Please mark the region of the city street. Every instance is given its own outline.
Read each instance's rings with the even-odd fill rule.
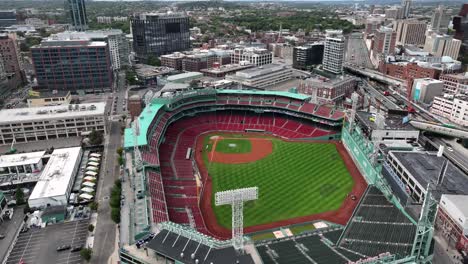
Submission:
[[[110,213],[111,209],[109,203],[110,190],[116,180],[119,179],[119,167],[117,161],[117,156],[116,151],[121,145],[121,126],[119,121],[110,121],[110,126],[104,154],[103,172],[104,176],[99,179],[98,189],[96,195],[99,203],[97,224],[95,234],[93,249],[93,256],[90,263],[102,264],[107,262],[110,256],[114,251],[116,234],[115,223],[111,220]]]

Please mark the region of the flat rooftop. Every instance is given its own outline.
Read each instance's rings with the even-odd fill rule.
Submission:
[[[37,151],[39,152],[21,153],[17,154],[5,155],[0,156],[0,168],[2,168],[14,166],[19,166],[31,164],[35,164],[39,163],[42,158],[45,154],[45,151]]]
[[[468,216],[468,195],[459,195],[447,194],[442,195],[448,200],[454,204],[457,208],[464,216]]]
[[[222,65],[219,67],[214,67],[200,70],[200,72],[215,73],[224,73],[234,71],[241,70],[254,67],[256,65],[250,64],[245,65],[235,64],[225,64],[227,65]]]
[[[436,152],[406,152],[392,151],[394,156],[411,174],[420,185],[426,187],[428,183],[437,183],[438,178],[442,168],[443,164],[447,159],[444,157],[437,157]],[[434,194],[438,199],[443,194],[463,194],[468,195],[468,176],[449,161],[444,179],[441,184],[437,186]]]
[[[44,98],[61,97],[65,97],[67,96],[72,92],[68,91],[60,90],[58,91],[37,91],[37,94],[39,95],[35,96],[30,95],[29,94],[28,99],[39,99]]]
[[[42,42],[38,45],[31,47],[34,48],[40,48],[61,47],[74,47],[72,46],[79,47],[103,47],[107,46],[107,43],[103,41],[92,41],[88,38],[90,37],[80,36],[79,38],[61,39],[48,39],[42,40]]]
[[[93,116],[100,115],[104,115],[105,111],[105,102],[98,102],[96,103],[92,103],[72,105],[48,106],[41,107],[25,108],[8,109],[0,110],[0,124],[6,124],[40,120],[53,119],[65,119],[77,117]],[[70,111],[70,106],[72,108]]]
[[[398,115],[386,115],[385,118],[385,126],[382,130],[407,130],[409,131],[414,130],[418,130],[412,126],[409,122],[404,123],[403,120],[404,116]],[[362,111],[358,111],[356,115],[357,119],[359,120],[370,129],[373,130],[379,130],[374,120],[375,120],[375,116],[371,113]]]
[[[198,78],[203,77],[203,74],[199,72],[185,72],[187,73],[178,74],[170,76],[167,77],[167,81],[177,81],[182,80],[188,78]]]
[[[325,88],[330,87],[349,82],[353,80],[355,80],[355,78],[351,76],[347,76],[332,78],[328,78],[323,76],[317,75],[316,75],[309,78],[305,79],[305,82],[309,84],[316,85],[320,85],[320,86]]]
[[[250,68],[240,71],[237,72],[235,76],[237,77],[246,78],[252,78],[279,71],[287,69],[291,69],[289,67],[284,64],[268,64],[258,67]]]
[[[74,177],[74,170],[76,163],[80,161],[81,151],[81,147],[74,147],[72,148],[55,149],[52,154],[47,164],[43,170],[38,181],[29,198],[31,200],[58,196],[66,194],[70,182]]]

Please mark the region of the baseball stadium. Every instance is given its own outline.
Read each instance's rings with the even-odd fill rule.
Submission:
[[[157,229],[156,237],[146,244],[155,256],[179,263],[410,263],[420,256],[428,255],[429,247],[425,239],[416,235],[417,221],[406,213],[378,173],[378,165],[369,163],[373,147],[361,141],[358,130],[353,130],[343,111],[310,102],[310,97],[292,92],[245,90],[228,90],[203,89],[182,93],[170,98],[158,97],[151,100],[125,133],[125,149],[132,157],[130,172],[137,176],[139,197],[134,208],[135,221],[130,228],[134,242],[138,241]],[[216,193],[251,187],[258,189],[257,197],[241,203],[241,220],[245,250],[232,247],[234,221],[240,221],[234,215],[234,206],[217,204]],[[148,263],[132,255],[123,247],[120,252],[123,263]]]

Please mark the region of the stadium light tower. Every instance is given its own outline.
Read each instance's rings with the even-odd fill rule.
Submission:
[[[135,166],[138,172],[139,171],[142,169],[142,158],[141,153],[138,147],[138,137],[140,132],[139,129],[139,122],[138,118],[136,118],[133,123],[133,136],[134,150]]]
[[[244,188],[224,191],[216,193],[215,198],[215,202],[216,206],[225,205],[231,204],[232,208],[232,243],[235,250],[243,252],[243,204],[245,201],[258,200],[258,187],[251,187],[249,188]]]

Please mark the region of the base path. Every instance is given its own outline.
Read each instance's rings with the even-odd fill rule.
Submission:
[[[246,163],[256,161],[264,158],[273,152],[273,145],[270,139],[264,138],[228,138],[217,136],[214,140],[211,151],[208,156],[209,161],[212,162],[222,163],[229,164],[235,164]],[[219,141],[224,139],[228,139],[249,140],[251,145],[251,152],[247,153],[224,153],[216,151],[216,147]]]
[[[330,143],[335,145],[348,170],[354,181],[354,185],[351,192],[357,199],[353,200],[347,196],[338,210],[330,211],[317,214],[293,218],[244,228],[246,234],[260,231],[277,228],[284,226],[317,220],[323,220],[343,225],[346,225],[359,201],[367,188],[367,184],[341,142],[335,141],[308,141],[286,140],[291,142],[324,143]],[[203,161],[203,157],[202,150],[204,146],[203,142],[204,136],[203,134],[198,137],[196,144],[196,151],[195,158],[201,174],[203,183],[203,192],[200,201],[200,206],[205,224],[209,232],[219,238],[226,239],[230,239],[232,235],[231,230],[218,224],[212,206],[212,201],[211,197],[213,189],[212,184],[212,180]]]

